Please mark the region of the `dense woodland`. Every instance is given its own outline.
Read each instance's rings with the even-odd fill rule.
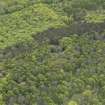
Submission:
[[[105,105],[105,0],[0,0],[0,105]]]

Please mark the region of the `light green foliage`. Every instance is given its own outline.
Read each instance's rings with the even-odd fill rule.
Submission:
[[[5,105],[3,99],[2,95],[0,95],[0,105]]]
[[[83,95],[87,97],[91,97],[92,96],[92,92],[89,90],[87,90],[83,92]]]
[[[105,15],[104,11],[97,11],[95,12],[94,11],[87,13],[87,14],[85,18],[85,20],[89,23],[103,23],[105,20]]]
[[[77,102],[73,101],[70,101],[68,105],[78,105]]]
[[[0,48],[4,48],[15,44],[21,42],[28,41],[32,40],[32,34],[34,34],[34,35],[39,32],[41,32],[51,27],[63,26],[65,24],[62,21],[62,16],[57,15],[54,11],[48,8],[47,5],[41,4],[36,4],[38,5],[29,6],[28,8],[21,10],[23,11],[19,11],[6,15],[4,15],[0,16],[0,28],[1,26],[0,31]]]

